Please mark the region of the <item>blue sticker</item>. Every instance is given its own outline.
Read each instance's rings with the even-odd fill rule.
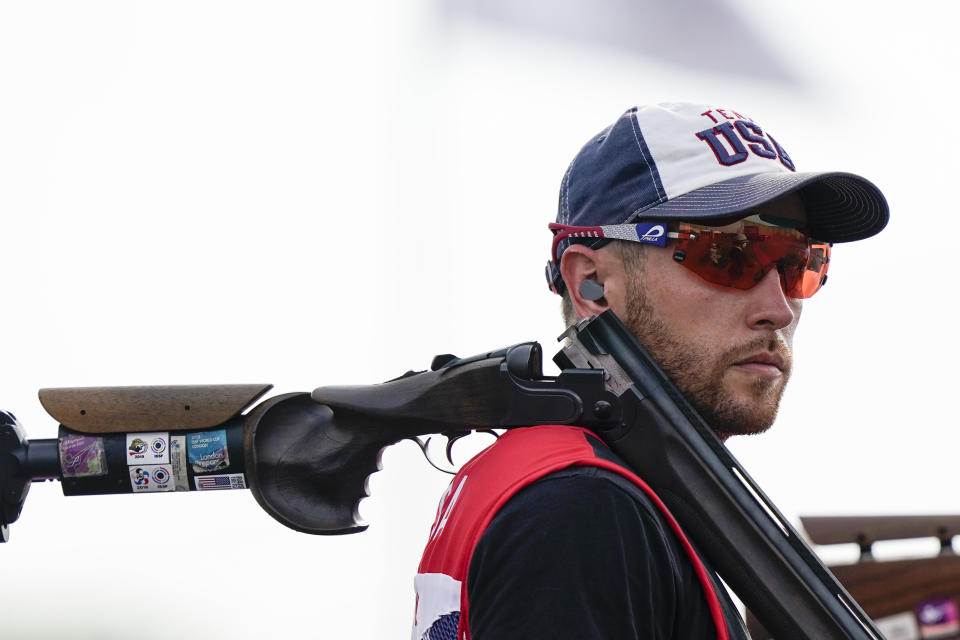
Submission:
[[[226,469],[230,464],[228,455],[227,436],[225,429],[213,431],[187,434],[187,449],[188,459],[195,473],[207,473]]]
[[[639,241],[644,243],[651,244],[662,247],[666,246],[667,233],[666,232],[666,223],[639,223],[635,225],[637,236]]]

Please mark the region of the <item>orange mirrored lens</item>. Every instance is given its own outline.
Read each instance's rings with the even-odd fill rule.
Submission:
[[[682,225],[676,227],[681,237],[677,244],[674,257],[680,263],[706,280],[717,285],[745,290],[754,287],[771,269],[776,269],[780,276],[781,285],[786,295],[793,298],[809,298],[820,288],[825,280],[830,254],[830,244],[812,242],[804,233],[797,230],[748,224],[742,224],[733,229],[729,227],[716,228]]]

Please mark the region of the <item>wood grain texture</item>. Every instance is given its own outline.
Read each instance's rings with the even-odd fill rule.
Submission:
[[[154,386],[50,388],[39,390],[40,401],[46,411],[61,424],[73,430],[89,433],[138,432],[161,430],[200,429],[218,425],[238,414],[273,387],[268,384],[240,385]]]
[[[861,516],[801,517],[801,523],[812,541],[817,544],[857,543],[867,545],[879,540],[887,540],[930,537],[936,537],[943,540],[960,534],[960,515],[911,515],[909,516]]]
[[[942,556],[928,558],[866,563],[830,567],[832,572],[873,619],[912,610],[920,603],[931,598],[945,598],[960,599],[960,556]]]

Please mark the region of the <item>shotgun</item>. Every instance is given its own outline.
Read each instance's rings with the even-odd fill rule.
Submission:
[[[618,318],[609,311],[571,326],[560,338],[565,345],[554,359],[561,372],[556,378],[542,375],[542,348],[533,341],[470,357],[436,356],[429,371],[413,372],[377,385],[320,387],[311,393],[288,393],[269,398],[241,413],[270,390],[270,385],[233,385],[214,387],[119,387],[40,390],[41,403],[60,424],[57,439],[28,440],[13,415],[0,412],[0,524],[5,542],[9,525],[19,517],[31,481],[60,478],[65,495],[249,488],[260,505],[281,523],[300,532],[330,535],[356,533],[368,528],[356,513],[371,474],[379,469],[382,450],[402,440],[435,433],[455,438],[474,430],[550,424],[575,424],[593,431],[655,490],[704,557],[775,639],[876,640],[883,636]]]

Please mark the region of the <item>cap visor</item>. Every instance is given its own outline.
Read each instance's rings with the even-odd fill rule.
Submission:
[[[679,220],[690,221],[723,218],[747,211],[789,193],[799,192],[805,206],[810,236],[828,242],[847,242],[870,237],[884,228],[889,218],[889,208],[883,195],[877,187],[867,180],[854,174],[835,172],[799,173],[772,172],[744,176],[705,186],[651,207],[633,216],[633,220]]]

